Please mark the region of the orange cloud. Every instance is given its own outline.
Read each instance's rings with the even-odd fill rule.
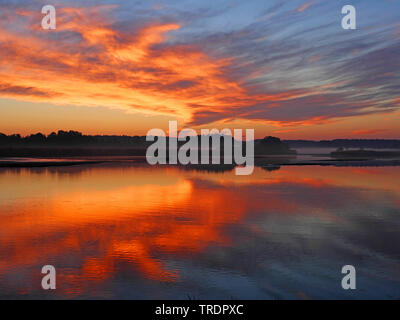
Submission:
[[[279,89],[267,89],[267,84],[257,80],[274,76],[274,69],[269,65],[256,68],[252,61],[243,61],[232,51],[232,56],[216,57],[209,54],[200,45],[183,41],[175,42],[174,34],[185,27],[173,21],[136,24],[117,23],[103,13],[115,6],[99,6],[86,8],[60,8],[57,12],[57,31],[43,31],[37,22],[41,14],[23,10],[1,13],[0,18],[0,98],[65,105],[106,107],[130,112],[167,118],[174,117],[182,126],[219,125],[223,126],[237,120],[246,123],[284,127],[306,127],[322,124],[332,123],[335,119],[379,112],[384,109],[373,108],[381,103],[376,100],[366,100],[346,90],[336,90],[344,85],[351,86],[351,80],[340,80],[334,76],[311,87],[300,81],[298,88],[292,86],[285,90],[285,81],[279,86],[271,86]],[[316,53],[308,59],[311,64],[326,56]],[[310,1],[297,9],[300,13],[315,3]],[[355,83],[361,87],[363,83]],[[386,108],[392,103],[388,101]]]
[[[313,5],[314,5],[314,2],[308,2],[306,3],[305,3],[296,9],[296,12],[302,12],[306,10]]]
[[[323,58],[323,56],[321,55],[315,55],[311,57],[308,59],[309,64],[310,63],[317,62]]]
[[[111,21],[107,21],[101,13],[104,7],[83,8],[65,8],[58,10],[57,31],[43,31],[35,24],[30,24],[31,32],[22,34],[6,28],[0,29],[0,39],[3,47],[0,53],[0,97],[37,102],[47,102],[63,105],[103,106],[137,111],[148,114],[169,115],[173,114],[187,123],[194,121],[194,117],[204,112],[229,114],[239,108],[270,101],[284,101],[312,93],[300,90],[271,94],[253,94],[228,75],[226,69],[233,62],[231,58],[218,59],[208,56],[199,48],[194,45],[171,44],[167,42],[169,33],[181,28],[181,24],[171,23],[161,23],[144,25],[137,30],[123,32],[116,29]],[[27,16],[25,11],[19,16],[23,19]],[[24,21],[29,24],[31,20]]]
[[[354,135],[370,135],[385,132],[383,131],[387,131],[383,129],[367,129],[363,130],[356,130],[351,133]]]

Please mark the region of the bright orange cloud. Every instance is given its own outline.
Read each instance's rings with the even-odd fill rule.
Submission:
[[[296,90],[273,94],[253,94],[228,75],[226,69],[233,62],[231,58],[221,59],[212,58],[193,45],[168,44],[168,33],[181,28],[181,25],[174,23],[162,23],[145,25],[138,29],[124,33],[113,28],[113,21],[107,21],[101,13],[104,7],[79,9],[75,8],[66,8],[58,10],[57,31],[43,31],[35,24],[30,25],[32,33],[21,33],[3,28],[0,32],[0,39],[2,46],[0,53],[0,97],[31,101],[67,105],[104,106],[138,111],[149,114],[175,115],[187,123],[193,121],[195,114],[201,122],[201,113],[233,113],[236,109],[270,101],[282,101],[304,96],[312,93],[304,90]],[[28,16],[25,11],[18,13],[19,18]],[[78,42],[76,34],[81,35]]]
[[[381,133],[385,131],[386,130],[380,129],[366,129],[364,130],[356,130],[351,133],[354,135],[369,135]]]
[[[233,49],[220,54],[206,52],[204,44],[179,39],[178,35],[184,34],[185,25],[176,21],[162,22],[156,19],[146,23],[113,21],[110,12],[116,6],[99,6],[86,8],[61,8],[57,10],[57,30],[44,31],[38,23],[42,17],[39,12],[32,12],[22,9],[14,11],[7,9],[0,13],[0,98],[69,106],[99,106],[131,112],[140,112],[142,118],[152,114],[148,119],[173,117],[183,126],[211,125],[215,127],[230,125],[235,121],[240,121],[240,125],[284,127],[292,126],[298,129],[323,124],[331,124],[341,118],[388,112],[393,112],[395,103],[388,94],[387,100],[354,93],[349,87],[370,89],[370,82],[357,81],[353,84],[354,79],[339,78],[328,74],[328,79],[318,79],[319,72],[307,73],[319,81],[299,81],[294,85],[286,86],[298,80],[280,71],[278,77],[289,78],[275,81],[278,75],[273,63],[258,64],[250,59],[246,60]],[[300,72],[293,70],[298,75],[320,67],[319,59],[328,59],[326,55],[317,52],[309,58],[309,67]],[[310,7],[315,2],[309,2],[298,8],[299,13]],[[390,72],[384,71],[378,79],[389,76]]]
[[[314,2],[308,2],[306,3],[305,3],[296,9],[296,12],[302,12],[306,10],[313,5],[314,5]]]

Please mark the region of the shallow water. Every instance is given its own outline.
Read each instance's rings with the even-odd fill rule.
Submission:
[[[353,299],[400,299],[400,167],[358,168],[318,167],[285,167],[272,171],[256,168],[252,176],[235,176],[235,171],[216,172],[198,171],[166,166],[153,167],[120,163],[74,167],[0,169],[0,298],[109,298],[132,299],[324,299],[336,298]],[[57,289],[52,291],[41,290],[41,267],[49,264],[57,269]],[[341,287],[343,265],[354,265],[357,271],[357,289],[345,291]]]

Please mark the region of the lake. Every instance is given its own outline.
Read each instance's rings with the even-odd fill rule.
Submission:
[[[40,168],[0,168],[0,298],[45,299],[350,299],[400,299],[400,167],[353,167],[285,166],[267,170],[257,166],[251,176],[236,176],[234,170],[208,171],[169,166],[151,167],[147,165],[121,162],[83,166]],[[54,264],[57,272],[57,290],[44,291],[41,287],[41,267]],[[356,268],[357,290],[342,290],[343,265],[352,265]]]

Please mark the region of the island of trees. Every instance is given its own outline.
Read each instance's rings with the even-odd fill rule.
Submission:
[[[80,156],[144,156],[148,147],[153,142],[147,141],[145,136],[128,136],[106,135],[85,135],[76,131],[65,131],[61,130],[47,135],[40,133],[30,135],[24,137],[18,134],[7,135],[0,133],[0,157],[57,157]],[[266,137],[262,139],[255,140],[255,155],[265,156],[272,155],[296,155],[296,151],[291,149],[288,144],[275,137]],[[221,139],[221,148],[223,148],[223,139]],[[178,142],[178,145],[186,143],[184,142]]]

